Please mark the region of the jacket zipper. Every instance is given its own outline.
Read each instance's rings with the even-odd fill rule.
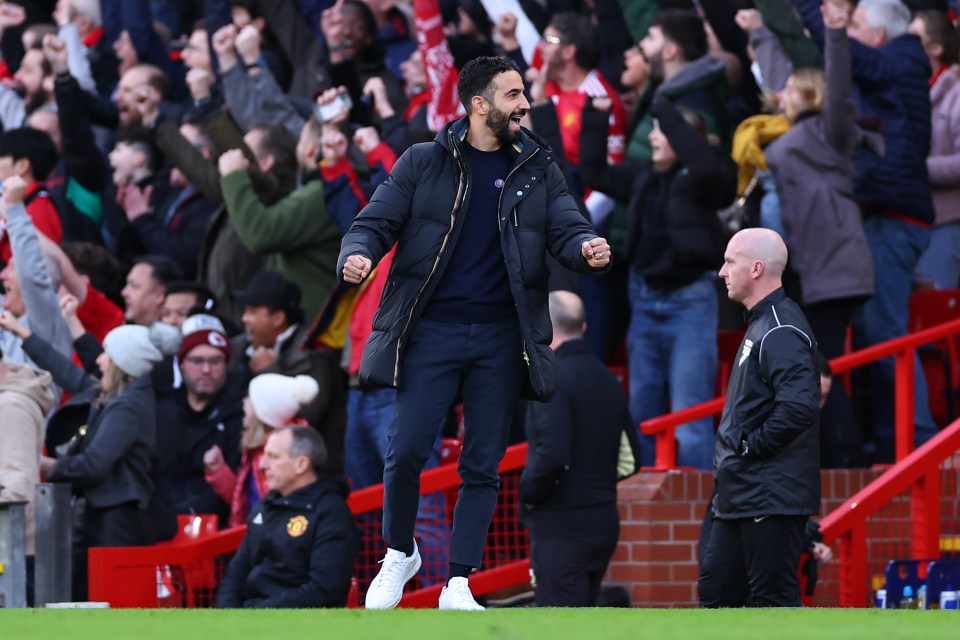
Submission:
[[[446,249],[455,224],[456,216],[465,198],[469,186],[466,177],[466,172],[457,146],[454,140],[452,130],[449,135],[454,157],[460,169],[460,183],[453,207],[450,214],[450,224],[429,274],[417,294],[411,307],[407,322],[397,341],[393,382],[394,386],[398,385],[401,346],[412,321],[416,307],[421,296],[436,272],[440,261]],[[497,218],[499,219],[499,208]]]
[[[502,206],[503,194],[507,188],[510,177],[529,160],[535,156],[539,152],[539,148],[536,148],[528,157],[524,159],[512,169],[510,171],[504,181],[504,186],[501,191],[498,203],[497,215],[498,221],[498,229],[502,230],[502,220],[500,216],[500,210]],[[514,208],[515,227],[516,225],[516,208]]]

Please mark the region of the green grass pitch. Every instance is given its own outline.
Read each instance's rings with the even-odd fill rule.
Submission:
[[[370,612],[361,610],[265,611],[158,610],[0,610],[0,638],[14,640],[110,640],[127,637],[137,640],[229,640],[247,638],[262,640],[322,639],[375,640],[425,640],[433,637],[448,640],[551,640],[569,638],[608,640],[725,640],[787,640],[795,638],[819,640],[936,640],[960,637],[960,611],[841,610],[837,609],[724,610],[720,611],[635,609],[499,609],[482,612],[441,612],[434,610],[401,610]]]

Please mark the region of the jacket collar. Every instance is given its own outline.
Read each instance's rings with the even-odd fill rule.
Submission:
[[[511,147],[514,163],[522,161],[531,156],[539,149],[552,153],[546,142],[527,129],[522,128],[517,140]],[[451,139],[457,144],[464,144],[469,124],[469,117],[463,117],[446,125],[435,137],[435,141],[452,153]]]
[[[593,354],[592,348],[589,342],[582,337],[577,339],[572,339],[562,343],[555,351],[557,358],[575,355]]]
[[[270,491],[264,498],[265,503],[272,505],[281,505],[297,509],[311,509],[323,495],[331,493],[338,494],[344,497],[348,494],[346,482],[341,476],[335,475],[319,474],[316,481],[292,492],[286,496],[282,496],[275,491]]]
[[[744,313],[744,317],[748,324],[752,322],[777,303],[783,301],[786,297],[784,289],[781,287],[771,293],[760,301],[752,308]]]

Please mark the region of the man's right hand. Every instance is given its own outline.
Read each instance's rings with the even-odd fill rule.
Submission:
[[[206,471],[212,472],[219,468],[224,462],[222,451],[218,445],[214,445],[204,453],[203,460]]]
[[[8,2],[0,2],[0,34],[8,28],[15,27],[23,24],[26,19],[26,10],[20,5]]]
[[[57,75],[69,72],[68,54],[65,42],[55,34],[48,34],[43,37],[42,44],[42,50],[46,59],[50,64],[53,71]]]
[[[352,284],[361,284],[369,275],[372,268],[372,262],[370,259],[358,254],[354,254],[347,258],[343,268],[343,278],[345,282]]]
[[[231,69],[238,64],[238,58],[235,46],[237,31],[233,24],[229,24],[218,29],[214,34],[212,38],[212,43],[213,49],[217,57],[221,71],[225,72]]]
[[[761,13],[755,9],[740,9],[735,15],[735,22],[740,29],[746,33],[750,34],[764,27],[764,21]]]
[[[27,186],[27,182],[20,176],[15,175],[6,179],[3,183],[2,199],[0,199],[0,204],[4,211],[11,206],[23,203]]]
[[[143,125],[149,128],[155,124],[160,112],[159,107],[162,97],[155,87],[148,84],[143,84],[138,86],[134,90],[134,103],[137,110],[140,114]]]

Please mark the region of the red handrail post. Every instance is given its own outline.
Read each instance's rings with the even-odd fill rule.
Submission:
[[[660,470],[668,470],[676,468],[676,453],[675,426],[670,426],[657,433],[656,438],[656,448],[655,469]]]
[[[913,486],[911,506],[912,518],[912,558],[938,558],[940,554],[939,544],[940,536],[940,477],[939,466],[936,466],[927,473],[921,476]]]
[[[846,608],[867,606],[868,599],[865,589],[867,583],[866,560],[866,523],[862,521],[852,525],[840,538],[839,577],[840,585],[839,591],[840,599],[840,606]]]
[[[897,463],[908,456],[913,449],[914,439],[915,399],[914,395],[915,389],[914,379],[915,373],[915,354],[914,347],[903,347],[895,356],[895,454]]]

